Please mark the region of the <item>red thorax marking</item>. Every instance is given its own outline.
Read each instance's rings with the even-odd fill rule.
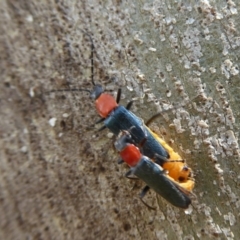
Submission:
[[[95,102],[97,111],[101,117],[106,118],[112,110],[114,110],[118,105],[114,97],[106,93],[102,93],[97,99]]]
[[[129,166],[134,167],[140,160],[142,156],[142,154],[140,152],[139,147],[138,149],[135,145],[131,144],[128,144],[120,153],[120,155],[122,158]]]

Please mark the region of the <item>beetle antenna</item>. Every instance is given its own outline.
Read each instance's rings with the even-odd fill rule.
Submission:
[[[81,30],[82,32],[88,36],[91,42],[91,56],[90,54],[91,62],[91,81],[94,87],[96,85],[94,81],[94,63],[93,59],[94,53],[95,51],[96,53],[95,48],[91,34],[88,34],[90,33],[83,31],[85,30]]]
[[[66,89],[54,90],[48,91],[48,93],[55,92],[63,92],[70,91],[68,92],[77,91],[83,91],[87,92],[91,94],[91,91],[87,89],[76,88],[74,89]]]

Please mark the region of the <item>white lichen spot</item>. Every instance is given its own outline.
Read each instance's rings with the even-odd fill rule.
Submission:
[[[169,37],[169,41],[171,44],[172,49],[176,49],[174,50],[176,54],[177,53],[178,53],[179,46],[178,43],[178,38],[175,33],[172,33]]]
[[[230,71],[231,68],[233,64],[231,60],[230,59],[226,59],[224,62],[224,64],[227,70]]]
[[[221,229],[224,234],[227,238],[228,239],[234,239],[234,235],[232,231],[231,232],[230,228],[223,228]]]
[[[210,154],[208,156],[211,160],[213,162],[217,162],[218,160],[216,156],[215,157],[214,153]],[[210,151],[210,147],[209,146],[208,153]],[[213,150],[213,149],[212,148],[212,150]]]
[[[229,221],[230,226],[232,226],[236,223],[236,219],[234,215],[232,214],[234,213],[229,212],[228,215],[224,215],[224,219],[227,221]]]
[[[23,133],[24,134],[28,134],[29,132],[27,128],[24,128]]]
[[[113,138],[114,134],[112,132],[108,132],[107,135],[108,138],[111,139]]]
[[[210,32],[208,27],[206,27],[203,32],[204,32],[205,35],[208,35]]]
[[[215,209],[217,213],[221,216],[222,216],[222,214],[217,206]]]
[[[46,60],[43,62],[43,63],[46,68],[50,68],[51,66],[52,65],[50,61]]]
[[[227,2],[229,11],[230,11],[232,15],[234,15],[238,13],[236,6],[236,5],[232,0],[228,0]]]
[[[170,90],[167,90],[166,95],[168,98],[171,97],[172,94]]]
[[[147,102],[154,102],[156,99],[155,95],[152,93],[148,93],[147,96],[148,97]]]
[[[157,239],[168,239],[168,237],[167,233],[162,230],[156,230],[156,235]]]
[[[168,103],[164,102],[163,101],[162,106],[163,110],[166,111],[170,109],[172,109],[172,105]]]
[[[20,150],[22,153],[26,153],[27,151],[27,146],[22,146]]]
[[[139,73],[138,75],[137,73],[137,78],[141,81],[146,81],[145,75],[143,73]]]
[[[198,122],[198,126],[200,126],[202,128],[209,128],[209,125],[207,124],[208,120],[203,121],[205,120],[199,120]]]
[[[190,115],[189,112],[185,111],[187,110],[182,109],[178,109],[176,113],[177,118],[181,119],[185,119],[189,120],[190,119]]]
[[[184,211],[186,215],[190,215],[193,211],[193,208],[191,204],[185,211]]]
[[[170,17],[166,17],[165,20],[166,25],[170,25],[172,22],[172,18]]]
[[[215,235],[213,236],[218,235],[222,234],[222,232],[220,226],[216,224],[212,224],[211,235]]]
[[[200,4],[202,5],[200,5],[203,11],[204,9],[207,13],[211,7],[211,6],[208,0],[200,0]]]
[[[230,78],[230,74],[228,70],[226,69],[224,65],[221,65],[221,71],[224,76],[225,74],[225,76],[228,80]]]
[[[201,76],[202,73],[199,71],[193,71],[193,74],[197,76]]]
[[[189,149],[186,149],[185,152],[185,154],[191,154],[193,152]]]
[[[195,19],[193,18],[189,18],[186,20],[186,24],[190,25],[194,23],[195,21]]]
[[[186,68],[190,67],[192,63],[194,65],[199,65],[199,58],[202,57],[201,47],[200,42],[198,35],[200,34],[199,30],[196,28],[188,28],[184,33],[184,35],[182,41],[183,44],[188,51],[187,58],[185,55],[182,57],[182,61],[183,61]],[[189,60],[190,58],[191,60],[191,61]]]
[[[157,50],[156,48],[151,47],[150,46],[149,51],[154,52],[158,51]]]
[[[237,201],[238,200],[238,196],[233,192],[232,191],[227,195],[229,196],[232,203]]]
[[[96,136],[98,135],[94,134],[92,135],[92,139],[94,139],[98,137]]]
[[[163,42],[167,39],[166,38],[164,34],[160,34],[160,37],[159,35],[161,42]]]
[[[224,33],[222,33],[220,39],[222,40],[223,44],[223,51],[222,52],[225,57],[228,53],[229,48],[230,50],[230,46],[228,41]]]
[[[29,15],[26,17],[26,21],[31,22],[33,22],[33,16],[31,15]]]
[[[189,6],[186,6],[186,10],[190,12],[191,12],[193,8],[190,4]],[[176,0],[176,2],[177,2],[177,1]]]
[[[184,68],[186,69],[190,69],[191,67],[191,62],[187,59],[185,59],[184,64]]]
[[[168,72],[172,71],[172,66],[169,62],[169,64],[166,64],[166,69]]]
[[[175,86],[176,90],[180,91],[181,93],[184,89],[184,88],[180,80],[179,80],[175,82]]]
[[[56,123],[57,119],[58,118],[51,118],[52,119],[48,119],[50,120],[48,121],[50,126],[54,127]]]
[[[193,83],[195,87],[197,94],[198,95],[200,95],[202,97],[204,95],[205,89],[205,84],[202,83],[201,78],[194,78],[190,80],[193,82]]]
[[[210,67],[209,70],[212,74],[215,73],[216,73],[216,68],[212,67]]]
[[[31,87],[29,91],[29,93],[30,97],[34,97],[35,96],[34,87]]]
[[[133,87],[128,85],[127,84],[127,89],[132,92],[133,91]]]
[[[205,39],[208,40],[212,39],[211,38],[211,36],[209,35],[205,35]]]
[[[237,65],[235,65],[231,68],[230,72],[233,76],[234,74],[234,76],[239,74],[239,69]]]
[[[224,170],[220,168],[220,164],[215,164],[214,166],[218,173],[219,174],[223,174],[224,171],[222,171]]]
[[[238,146],[236,137],[235,136],[233,131],[232,130],[228,130],[226,133],[227,142],[229,145],[233,145]]]
[[[217,81],[216,84],[216,90],[222,94],[226,94],[226,90],[225,89],[221,83]]]
[[[222,150],[221,147],[219,143],[219,138],[218,140],[217,135],[216,135],[212,137],[211,140],[212,144],[215,148],[218,155]]]
[[[206,216],[210,216],[211,210],[211,208],[206,206],[205,207],[203,210],[205,215]]]
[[[182,133],[186,130],[182,128],[180,119],[174,119],[173,122],[177,133]]]
[[[144,41],[140,38],[139,34],[137,34],[134,36],[134,40],[140,44],[141,45],[142,45]]]
[[[68,118],[69,116],[69,114],[68,113],[64,113],[61,115],[65,118]]]
[[[143,88],[143,92],[145,93],[149,93],[150,92],[151,94],[152,90],[151,88]]]
[[[199,195],[201,198],[203,197],[205,193],[204,192],[200,192]]]
[[[223,15],[221,13],[217,12],[216,11],[216,16],[215,16],[217,20],[223,19]]]
[[[233,112],[231,108],[227,107],[226,110],[226,114],[225,116],[226,120],[226,124],[228,127],[229,125],[232,130],[233,126],[234,122],[235,124],[235,118]]]
[[[162,69],[157,69],[156,74],[156,75],[160,80],[161,78],[161,82],[165,82],[165,80],[166,80],[164,75],[162,71],[160,70]]]
[[[176,24],[177,21],[176,18],[172,18],[172,24]]]
[[[203,141],[203,143],[207,145],[208,146],[212,145],[211,144],[211,138],[209,137],[210,138],[205,138]]]

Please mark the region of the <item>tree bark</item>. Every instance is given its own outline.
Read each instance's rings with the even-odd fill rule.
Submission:
[[[239,16],[240,4],[236,1],[155,1],[137,1],[133,2],[113,0],[103,1],[40,1],[6,0],[0,2],[1,38],[1,82],[0,97],[1,101],[0,180],[0,239],[211,239],[239,239],[240,231],[238,226],[240,201],[239,195],[240,173],[238,138],[240,125],[239,118],[240,85],[239,70]],[[191,208],[186,212],[172,206],[152,191],[146,197],[145,201],[158,209],[152,212],[142,204],[138,197],[144,183],[123,178],[128,166],[117,164],[118,156],[112,145],[113,138],[107,129],[100,132],[92,124],[99,118],[92,100],[87,92],[49,92],[53,90],[73,88],[91,89],[91,43],[88,35],[92,36],[95,48],[93,59],[94,65],[94,81],[104,86],[107,91],[116,94],[118,88],[122,88],[123,95],[122,104],[135,99],[132,111],[145,120],[160,110],[164,114],[152,124],[151,128],[158,132],[186,161],[195,173],[195,185]]]

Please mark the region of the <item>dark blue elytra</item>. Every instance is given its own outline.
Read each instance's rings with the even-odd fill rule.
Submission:
[[[166,158],[170,158],[168,153],[163,147],[152,135],[145,126],[142,120],[135,115],[124,107],[123,106],[119,106],[114,110],[113,110],[109,116],[104,120],[104,125],[112,132],[116,135],[117,135],[121,132],[119,131],[127,130],[131,129],[131,134],[133,141],[134,139],[135,144],[140,144],[143,139],[146,139],[142,147],[142,153],[148,157],[152,159],[154,158],[156,154]]]
[[[148,186],[169,202],[173,205],[177,207],[185,209],[188,208],[189,204],[191,203],[191,199],[187,196],[187,194],[183,192],[179,186],[167,177],[165,171],[160,169],[159,166],[154,163],[148,158],[146,156],[142,156],[141,160],[140,161],[135,167],[131,167],[131,170],[132,174],[136,175],[139,179],[143,180],[147,185]]]

